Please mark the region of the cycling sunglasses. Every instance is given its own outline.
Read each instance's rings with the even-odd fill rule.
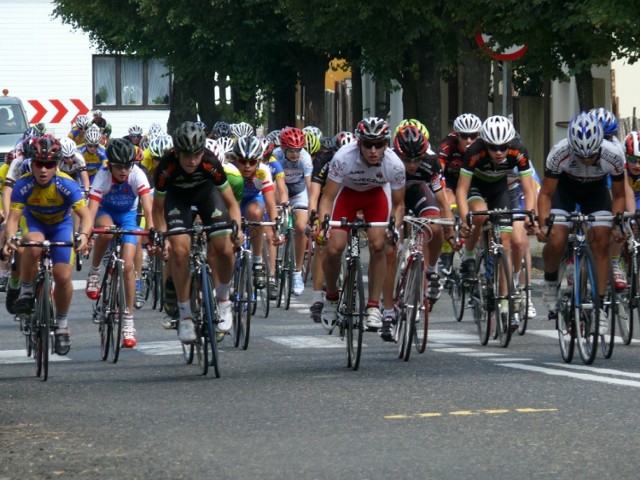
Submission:
[[[365,149],[369,149],[374,148],[377,150],[383,149],[387,144],[386,141],[379,141],[375,142],[364,140],[360,143]]]
[[[476,140],[478,136],[478,133],[457,133],[458,137],[464,140],[469,140],[467,139]]]
[[[240,158],[235,161],[244,165],[248,165],[252,166],[256,165],[259,161],[255,159],[246,159]]]
[[[640,161],[640,157],[633,156],[631,155],[627,155],[626,158],[628,163],[632,164],[636,164]]]
[[[39,168],[51,169],[56,168],[57,164],[57,162],[47,162],[35,160],[32,162],[34,167]]]
[[[498,145],[487,144],[487,148],[492,151],[495,152],[500,152],[507,151],[509,147],[509,145],[508,144],[504,144]]]

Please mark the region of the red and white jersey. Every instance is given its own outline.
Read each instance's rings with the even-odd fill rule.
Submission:
[[[356,141],[341,147],[330,162],[328,178],[341,185],[356,191],[366,191],[378,187],[389,185],[392,190],[398,190],[404,188],[406,179],[404,165],[392,148],[386,148],[382,162],[378,165],[370,165],[361,157],[359,145]]]
[[[133,165],[126,181],[121,183],[116,182],[113,178],[111,171],[107,169],[101,169],[96,175],[91,186],[89,195],[89,199],[99,202],[102,208],[109,211],[120,212],[133,211],[137,210],[138,200],[140,196],[151,193],[151,189],[146,175],[137,165]]]

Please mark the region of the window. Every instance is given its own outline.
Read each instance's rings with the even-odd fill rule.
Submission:
[[[116,55],[94,55],[93,60],[93,80],[94,102],[95,106],[100,108],[109,107],[145,109],[154,108],[168,108],[170,96],[171,78],[169,72],[162,62],[158,60],[141,60],[134,57],[128,57]]]

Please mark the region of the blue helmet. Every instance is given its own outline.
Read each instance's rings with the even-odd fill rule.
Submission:
[[[613,113],[603,107],[598,108],[592,109],[589,113],[594,116],[601,126],[605,136],[616,135],[619,129],[619,124],[617,119]]]

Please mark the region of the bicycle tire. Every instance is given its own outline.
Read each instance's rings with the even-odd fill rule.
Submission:
[[[408,361],[411,353],[414,336],[417,332],[417,323],[419,320],[419,312],[422,298],[422,283],[421,278],[423,275],[422,254],[416,253],[409,263],[407,268],[408,272],[407,284],[404,293],[404,307],[406,310],[406,323],[403,342],[405,344],[404,351],[403,360]]]
[[[362,340],[364,329],[364,314],[365,310],[363,278],[361,262],[359,258],[353,259],[347,276],[348,282],[345,286],[346,303],[346,307],[344,319],[346,323],[347,351],[347,366],[354,370],[358,370],[360,362],[362,349]]]
[[[36,357],[36,376],[40,378],[45,382],[48,378],[49,357],[50,349],[51,317],[51,284],[50,273],[45,270],[42,274],[42,280],[37,295],[37,305],[35,309],[37,334],[35,351]]]
[[[206,331],[206,335],[205,348],[210,349],[209,364],[213,369],[216,378],[220,378],[220,374],[219,359],[217,341],[216,326],[218,322],[217,312],[217,308],[214,296],[214,287],[211,273],[208,265],[204,265],[201,269],[202,310],[204,313],[203,317],[204,327]]]
[[[164,281],[163,277],[164,261],[160,256],[154,255],[153,268],[153,303],[152,307],[154,310],[156,309],[161,312],[164,308]]]
[[[558,332],[558,337],[561,355],[564,363],[571,363],[574,355],[575,347],[575,324],[573,314],[574,310],[573,293],[574,295],[573,287],[568,285],[567,279],[564,274],[565,269],[564,267],[565,263],[564,258],[560,265],[558,276],[556,311],[556,329]]]
[[[618,298],[614,283],[612,270],[610,272],[608,287],[602,308],[608,314],[609,330],[605,335],[601,335],[599,340],[601,352],[605,359],[610,359],[613,353],[615,341],[615,329],[619,304]]]
[[[578,282],[579,289],[575,295],[576,301],[580,300],[580,303],[576,305],[575,313],[579,317],[575,319],[576,329],[576,341],[580,356],[584,364],[592,364],[596,356],[599,336],[598,330],[599,324],[599,300],[597,274],[593,254],[589,248],[585,247],[579,257],[576,269],[575,282]]]
[[[283,290],[283,265],[285,248],[285,244],[280,244],[276,249],[276,259],[274,276],[276,283],[276,307],[279,308],[281,307],[283,295],[282,288]]]
[[[192,291],[192,317],[196,339],[193,344],[195,360],[197,358],[198,373],[203,376],[207,375],[209,366],[209,359],[208,355],[209,349],[208,344],[208,333],[204,324],[203,299],[204,293],[204,286],[201,278],[196,270],[193,275],[191,284],[193,289],[195,284],[195,291]]]
[[[293,275],[295,267],[294,237],[293,230],[289,230],[287,234],[287,239],[285,255],[285,268],[284,270],[285,274],[284,283],[285,305],[285,310],[289,310],[292,295]]]
[[[398,268],[395,269],[393,297],[398,310],[396,326],[394,333],[394,339],[398,346],[398,358],[404,359],[405,354],[407,329],[407,310],[405,304],[405,293],[409,275],[411,260],[409,256],[407,248],[403,248],[401,252],[397,254],[397,262]],[[404,242],[408,243],[408,239]]]
[[[514,302],[513,304],[514,290],[513,283],[505,252],[499,249],[494,256],[493,272],[494,280],[493,284],[494,288],[495,313],[494,318],[497,325],[499,343],[503,348],[507,348],[510,342],[512,330],[511,325],[511,320],[514,314]],[[507,312],[501,311],[501,293],[495,294],[496,292],[500,292],[501,277],[504,277],[503,282],[507,287]]]
[[[421,305],[415,309],[416,311],[416,317],[413,323],[413,341],[417,352],[421,354],[425,352],[428,339],[429,316],[430,308],[430,302],[425,292],[426,284],[424,273],[426,271],[422,255],[420,255],[418,273],[419,278],[417,281],[419,284],[418,289],[418,296],[416,299],[416,305]]]
[[[488,303],[488,289],[486,277],[484,273],[485,256],[480,256],[476,271],[476,279],[468,281],[470,285],[463,287],[468,291],[473,310],[474,320],[477,326],[479,340],[481,345],[487,345],[490,334],[492,320],[491,313],[487,307]]]
[[[311,268],[314,250],[313,245],[313,241],[311,237],[307,235],[307,240],[303,259],[302,272],[303,285],[306,286],[309,275],[311,271]]]
[[[34,327],[33,320],[34,316],[30,314],[27,316],[21,316],[20,326],[21,332],[25,338],[25,346],[27,357],[32,357],[34,349],[34,344],[33,331]]]
[[[263,318],[268,318],[270,311],[270,302],[271,288],[269,279],[271,278],[270,261],[268,245],[266,237],[263,234],[262,243],[262,253],[263,263],[265,270],[266,285],[261,289],[257,289],[256,295],[258,299],[262,312]]]
[[[99,321],[99,331],[101,350],[101,360],[106,361],[109,356],[112,332],[111,333],[112,325],[109,312],[110,304],[110,297],[111,293],[109,269],[108,266],[101,283],[101,289],[99,298],[97,300],[94,308],[98,309]]]
[[[459,277],[458,272],[452,269],[449,281],[450,282],[449,293],[451,298],[453,311],[456,321],[461,322],[464,316],[466,291]]]
[[[244,261],[242,256],[236,256],[233,278],[233,291],[232,316],[233,320],[232,327],[232,341],[234,348],[238,348],[240,344],[240,338],[241,318],[240,320],[242,305],[241,299],[242,291],[243,261]]]
[[[618,317],[619,334],[624,345],[629,345],[633,337],[634,322],[634,318],[639,318],[640,313],[638,300],[639,296],[638,277],[639,259],[636,255],[628,259],[627,266],[627,277],[629,280],[629,287],[625,292],[626,298],[622,297],[621,301],[626,300],[626,316],[620,315]]]
[[[199,306],[197,302],[198,282],[199,279],[194,271],[192,271],[190,279],[189,301],[192,314],[192,318],[199,314]],[[195,357],[195,343],[186,343],[180,342],[182,350],[183,358],[185,364],[190,365],[192,364]],[[179,331],[179,323],[177,326]],[[194,329],[195,327],[195,320],[194,322]],[[196,338],[198,333],[196,332]]]
[[[528,306],[531,300],[531,288],[529,280],[529,267],[527,259],[525,255],[522,261],[522,267],[521,274],[524,279],[524,284],[523,288],[519,289],[520,298],[519,319],[519,323],[517,333],[521,336],[525,334],[527,329],[529,317],[528,316]],[[517,279],[519,284],[519,279]]]
[[[253,294],[252,289],[253,285],[252,274],[252,263],[250,250],[243,252],[243,272],[240,286],[243,290],[241,298],[240,319],[240,323],[241,327],[240,332],[240,346],[243,350],[247,350],[249,344],[251,321],[253,298]]]
[[[112,279],[111,309],[112,317],[111,341],[112,359],[112,363],[117,363],[121,347],[122,333],[123,323],[126,306],[124,288],[124,283],[123,262],[117,261],[114,267],[114,275]]]

